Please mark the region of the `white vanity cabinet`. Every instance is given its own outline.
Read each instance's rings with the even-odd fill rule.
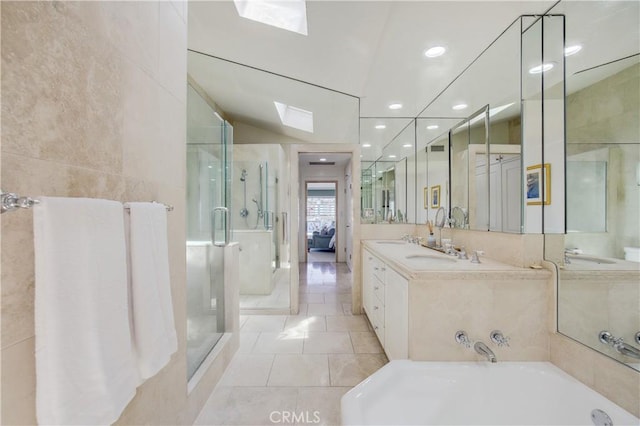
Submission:
[[[408,359],[408,281],[366,249],[363,252],[363,306],[374,330],[389,359]]]
[[[363,303],[365,311],[380,342],[384,347],[385,335],[384,309],[385,289],[385,280],[386,266],[380,259],[366,250],[364,250],[363,275]]]
[[[408,280],[389,267],[386,272],[385,281],[385,311],[384,318],[385,338],[384,347],[388,357],[391,360],[408,358],[408,343],[409,339],[408,334]]]

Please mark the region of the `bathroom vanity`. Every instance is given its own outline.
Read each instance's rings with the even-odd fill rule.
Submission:
[[[549,334],[554,325],[547,319],[552,308],[550,271],[542,269],[520,268],[482,257],[479,264],[424,247],[398,240],[363,240],[362,265],[363,289],[363,307],[389,359],[408,359],[430,361],[467,361],[479,359],[475,352],[456,343],[454,337],[457,330],[465,329],[472,341],[483,341],[488,344],[491,330],[499,329],[512,340],[509,347],[492,347],[499,360],[548,360]]]

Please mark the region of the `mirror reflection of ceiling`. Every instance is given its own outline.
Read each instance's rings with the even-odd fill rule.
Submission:
[[[519,112],[518,106],[509,105],[520,93],[512,93],[519,75],[519,25],[510,28],[519,15],[545,13],[555,1],[456,2],[444,1],[307,1],[308,36],[276,28],[240,17],[232,1],[189,2],[189,73],[231,119],[307,142],[371,143],[373,149],[362,149],[362,160],[373,160],[383,155],[383,148],[396,139],[412,117],[463,118],[487,104],[506,106],[494,119],[506,118]],[[578,43],[584,48],[566,59],[567,76],[576,75],[567,82],[567,93],[572,92],[612,74],[612,66],[580,76],[580,71],[638,53],[638,1],[562,1],[550,12],[567,15],[567,46]],[[293,129],[281,123],[273,101],[278,101],[313,113],[314,133]],[[423,52],[434,46],[445,46],[445,55],[428,59]],[[375,133],[368,123],[383,120],[393,121],[384,132]],[[431,135],[418,125],[414,130],[418,136],[418,145],[426,144]],[[492,99],[484,101],[480,88],[493,88]],[[456,111],[450,108],[461,101],[469,104],[468,109]],[[393,102],[404,106],[396,110],[388,109]],[[366,122],[357,123],[357,116]],[[440,132],[446,123],[439,123]]]

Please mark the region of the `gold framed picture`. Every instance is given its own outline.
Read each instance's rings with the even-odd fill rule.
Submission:
[[[551,166],[548,162],[544,164],[539,164],[527,167],[526,176],[526,195],[527,205],[551,205]]]
[[[440,185],[436,185],[431,187],[430,198],[429,196],[430,203],[430,207],[436,209],[440,207],[441,199],[440,201],[441,195],[441,187]]]
[[[423,199],[424,209],[428,209],[429,207],[429,189],[428,187],[424,187],[423,192]]]

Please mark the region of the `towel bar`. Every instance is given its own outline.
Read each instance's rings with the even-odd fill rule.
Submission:
[[[26,209],[33,207],[35,204],[39,204],[40,200],[29,197],[24,197],[17,194],[16,193],[4,192],[0,190],[0,214],[11,211],[21,208]],[[165,205],[167,211],[173,211],[174,207],[171,205]],[[125,210],[129,211],[129,208],[125,206]],[[151,202],[156,203],[156,200]]]
[[[0,190],[0,205],[1,207],[0,214],[11,211],[21,208],[25,209],[30,208],[34,205],[39,203],[39,200],[28,197],[22,197],[17,194],[13,193],[6,193]]]

